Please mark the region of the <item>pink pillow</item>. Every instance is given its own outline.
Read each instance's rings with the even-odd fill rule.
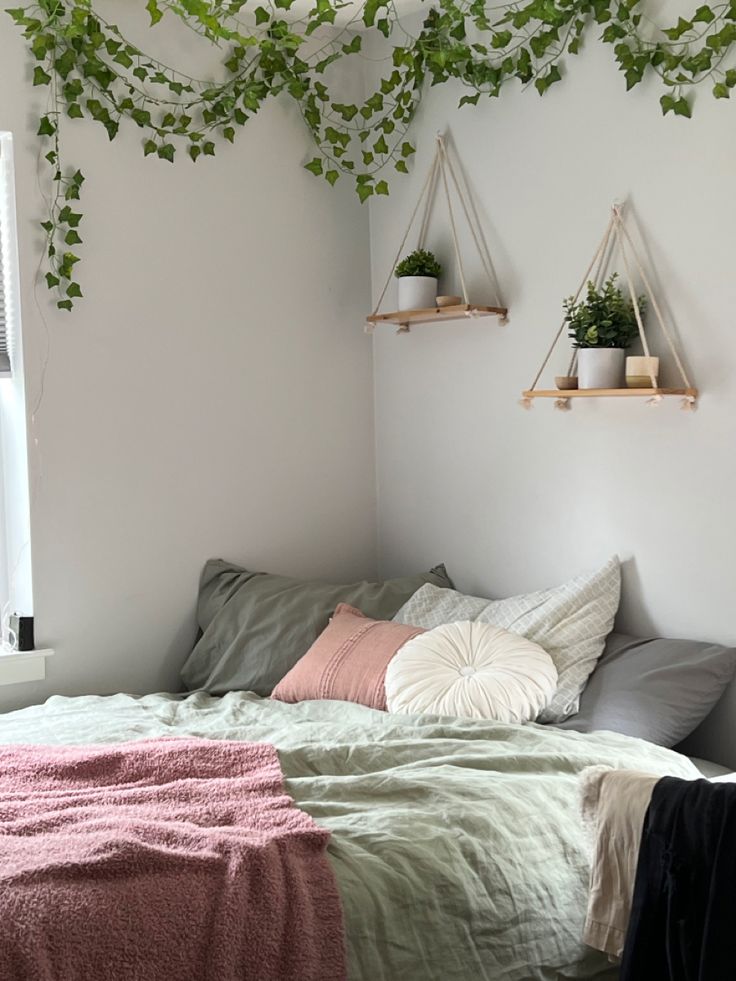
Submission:
[[[378,621],[368,618],[360,611],[346,604],[340,604],[328,625],[309,650],[276,686],[271,697],[287,702],[317,699],[331,699],[355,702],[386,711],[385,676],[388,663],[397,651],[409,640],[425,631],[423,629],[387,621]]]

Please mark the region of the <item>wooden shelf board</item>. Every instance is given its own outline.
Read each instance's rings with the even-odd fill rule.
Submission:
[[[523,393],[524,398],[552,398],[557,399],[580,398],[622,397],[640,397],[669,396],[692,397],[697,398],[698,390],[694,388],[618,388],[612,389],[528,390]]]
[[[451,306],[399,311],[389,313],[372,315],[367,318],[367,322],[375,324],[387,323],[405,326],[468,318],[495,316],[506,317],[508,310],[504,308],[469,304],[460,304]]]

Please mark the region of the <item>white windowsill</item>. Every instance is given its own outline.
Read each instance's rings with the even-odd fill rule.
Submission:
[[[54,654],[54,649],[44,649],[20,652],[0,645],[0,685],[6,685],[45,680],[45,659]]]

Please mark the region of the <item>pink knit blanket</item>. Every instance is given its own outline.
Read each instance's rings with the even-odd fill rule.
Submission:
[[[346,965],[341,906],[336,881],[325,852],[329,837],[285,792],[277,753],[271,745],[191,739],[165,739],[86,747],[9,746],[0,748],[0,978],[4,981],[316,981],[345,981]]]

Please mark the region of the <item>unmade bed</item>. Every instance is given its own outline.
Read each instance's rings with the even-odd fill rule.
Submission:
[[[350,981],[551,981],[562,978],[615,978],[616,971],[604,956],[581,943],[589,876],[589,853],[580,819],[578,774],[596,763],[658,774],[697,777],[698,771],[686,757],[638,739],[612,733],[581,734],[533,724],[515,725],[426,717],[399,717],[345,702],[309,701],[293,705],[236,692],[218,698],[206,694],[52,698],[45,704],[0,716],[0,742],[79,745],[165,737],[197,737],[272,743],[277,747],[287,789],[299,806],[333,834],[327,851],[343,904]]]

